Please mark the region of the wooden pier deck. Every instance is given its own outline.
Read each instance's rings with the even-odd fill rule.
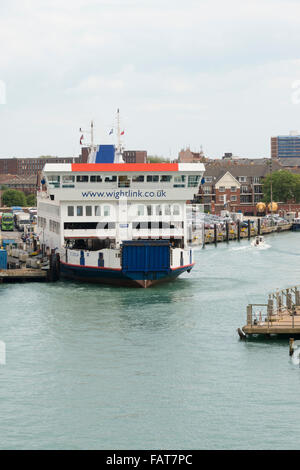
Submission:
[[[259,335],[300,335],[300,286],[294,286],[269,294],[268,304],[249,304],[247,307],[247,324],[241,328],[243,330],[238,330],[240,337],[244,336]]]
[[[5,282],[22,282],[43,281],[47,281],[47,271],[39,269],[31,269],[25,268],[23,269],[16,269],[0,270],[0,283]]]

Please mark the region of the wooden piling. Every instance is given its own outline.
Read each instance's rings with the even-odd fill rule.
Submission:
[[[292,356],[294,351],[294,338],[290,338],[289,341],[289,355]]]
[[[250,241],[251,233],[251,226],[249,218],[248,220],[248,238]]]

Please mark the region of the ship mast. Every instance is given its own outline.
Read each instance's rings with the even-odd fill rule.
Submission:
[[[94,124],[92,119],[91,124],[91,147],[90,151],[93,151],[94,149]]]
[[[88,157],[88,161],[90,162],[92,161],[89,161],[93,154],[96,149],[95,150],[94,141],[94,123],[91,119],[90,130],[85,130],[81,128],[79,130],[82,134],[83,132],[82,139],[84,136],[84,134],[90,134],[90,144],[88,145],[89,149]],[[81,139],[80,142],[81,146],[82,145],[81,143]]]
[[[120,128],[120,118],[119,107],[117,110],[117,139],[116,158],[116,163],[124,163],[122,153],[121,133]]]

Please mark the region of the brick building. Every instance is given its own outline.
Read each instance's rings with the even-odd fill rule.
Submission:
[[[36,192],[37,184],[37,175],[34,175],[23,177],[24,176],[6,174],[8,175],[0,175],[0,187],[4,187],[7,189],[13,189],[22,191],[26,194],[34,193]]]
[[[199,151],[201,152],[192,152],[189,147],[186,149],[182,149],[179,153],[178,158],[178,162],[183,163],[195,163],[199,162],[202,163],[206,161],[204,154],[202,150]]]
[[[77,157],[43,157],[43,156],[36,158],[0,158],[0,175],[6,174],[7,175],[17,175],[27,177],[34,175],[36,176],[43,168],[46,163],[87,163],[89,151],[89,147],[82,147],[81,154]],[[133,150],[127,151],[124,151],[124,159],[126,163],[146,163],[147,159],[147,151],[141,151]]]
[[[81,156],[77,158],[69,158],[49,157],[27,158],[0,158],[0,174],[9,174],[13,175],[26,176],[37,175],[43,168],[46,163],[65,163],[80,162]]]
[[[235,211],[240,211],[247,215],[256,215],[256,204],[263,199],[263,180],[270,173],[269,159],[255,159],[251,160],[243,159],[237,159],[233,160],[208,160],[205,164],[205,174],[204,172],[205,183],[200,187],[198,201],[203,203],[205,210],[210,211],[214,210],[217,213],[224,209]],[[273,172],[283,168],[278,161],[273,161]]]
[[[147,151],[126,150],[125,150],[123,153],[123,159],[125,162],[126,163],[147,163]]]

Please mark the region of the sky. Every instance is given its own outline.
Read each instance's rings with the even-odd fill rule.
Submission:
[[[253,158],[270,157],[270,137],[300,129],[300,1],[277,0],[110,0],[0,0],[0,157],[36,157],[40,155],[77,156],[80,151],[80,127],[87,130],[93,118],[96,143],[115,143],[108,134],[116,119],[116,109],[120,108],[121,126],[125,131],[123,143],[127,150],[147,150],[148,154],[176,158],[180,150],[189,146],[192,151],[200,151],[201,145],[206,156],[219,159],[226,151],[238,156]],[[86,133],[84,143],[90,140]]]

